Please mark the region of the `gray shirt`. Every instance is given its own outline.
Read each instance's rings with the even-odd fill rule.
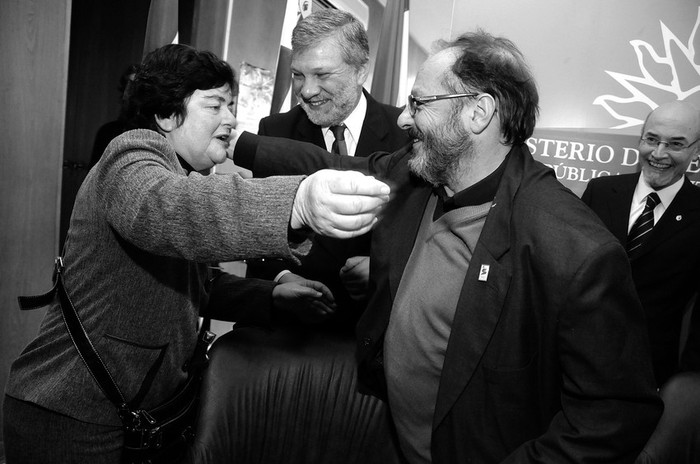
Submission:
[[[458,208],[446,213],[433,222],[432,217],[437,197],[433,195],[426,207],[415,244],[401,279],[393,306],[384,344],[384,357],[390,407],[397,430],[401,449],[411,464],[431,463],[431,448],[432,422],[445,353],[451,331],[452,321],[468,267],[491,204]]]

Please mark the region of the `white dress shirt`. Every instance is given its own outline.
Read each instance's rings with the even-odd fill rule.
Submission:
[[[348,153],[348,156],[354,156],[357,147],[357,143],[360,135],[366,114],[367,108],[367,101],[363,92],[358,103],[350,115],[343,122],[346,127],[344,134]],[[322,130],[327,150],[330,151],[335,138],[329,127],[324,127]]]
[[[660,202],[656,206],[654,210],[654,225],[658,222],[681,188],[685,178],[683,175],[679,180],[672,184],[659,190],[654,190],[645,180],[643,174],[641,174],[633,195],[628,226],[628,234],[631,229],[633,224],[642,213],[646,203],[646,197],[652,192],[656,192],[660,198]]]

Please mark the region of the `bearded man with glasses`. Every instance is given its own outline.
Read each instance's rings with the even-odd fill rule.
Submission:
[[[373,233],[370,255],[370,301],[357,326],[358,379],[361,390],[387,400],[402,452],[408,463],[632,463],[650,436],[662,411],[654,383],[643,312],[634,288],[625,249],[584,204],[557,180],[552,170],[534,160],[525,143],[536,125],[539,92],[521,52],[510,40],[480,31],[446,42],[419,68],[408,104],[396,122],[409,132],[413,144],[392,154],[376,153],[367,158],[334,157],[312,146],[242,134],[234,151],[235,162],[261,176],[329,168],[365,170],[392,184],[392,197]]]
[[[660,106],[649,114],[643,126],[639,147],[640,173],[603,177],[591,180],[582,198],[600,217],[613,234],[627,247],[636,288],[646,315],[655,377],[665,404],[664,415],[639,462],[654,462],[693,463],[700,462],[700,363],[700,267],[700,189],[685,176],[690,164],[700,158],[700,111],[688,102],[675,101]],[[644,234],[639,239],[631,236],[638,218],[644,217],[648,196],[654,197],[653,204],[649,206],[648,225]],[[683,327],[684,316],[689,324]]]

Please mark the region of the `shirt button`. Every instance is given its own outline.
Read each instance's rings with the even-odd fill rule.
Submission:
[[[363,347],[367,347],[371,344],[372,340],[372,339],[368,337],[364,337],[362,341],[362,345]]]

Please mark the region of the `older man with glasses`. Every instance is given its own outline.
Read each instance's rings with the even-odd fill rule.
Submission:
[[[397,121],[411,136],[413,145],[392,154],[376,153],[367,158],[334,157],[312,147],[242,134],[235,148],[236,163],[252,168],[256,175],[311,171],[327,167],[366,170],[392,184],[392,198],[373,233],[370,263],[370,300],[357,328],[360,389],[387,400],[403,454],[409,463],[632,463],[654,429],[662,409],[654,383],[643,311],[635,293],[626,251],[589,208],[558,182],[552,170],[534,160],[525,143],[535,127],[539,99],[534,79],[519,50],[510,40],[480,31],[446,42],[420,67],[408,104]]]
[[[700,463],[700,337],[700,299],[696,296],[700,290],[700,190],[686,176],[689,165],[700,158],[700,111],[688,102],[675,101],[660,106],[649,114],[643,126],[639,148],[641,173],[604,177],[591,180],[582,198],[600,217],[609,229],[627,247],[636,288],[646,315],[655,377],[666,407],[658,428],[642,456],[643,462]],[[682,330],[684,317],[690,317],[688,329]],[[695,296],[695,306],[691,308]]]

